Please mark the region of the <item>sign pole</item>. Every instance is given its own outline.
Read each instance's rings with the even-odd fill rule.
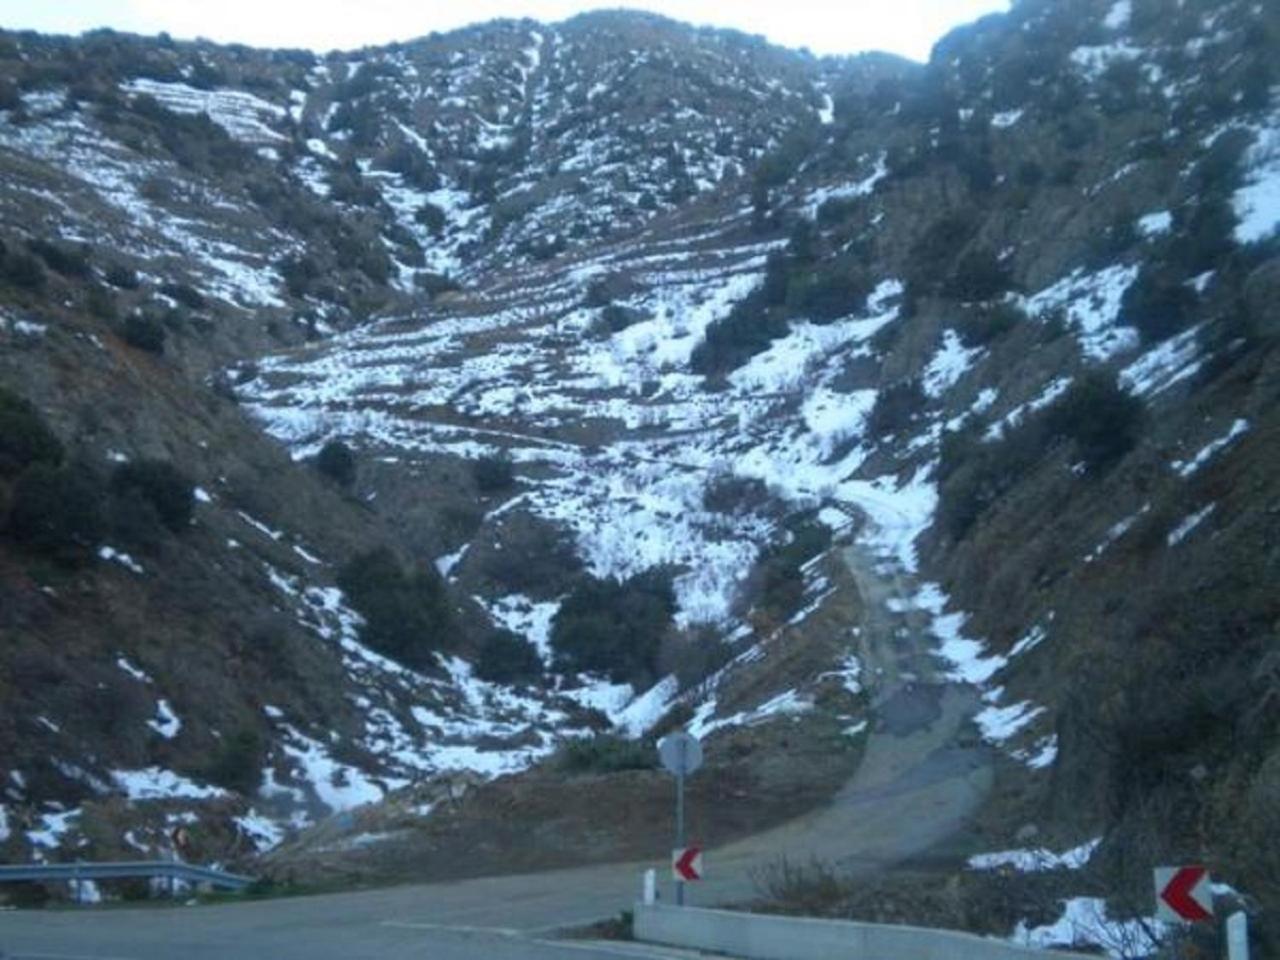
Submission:
[[[685,779],[702,766],[703,754],[700,742],[686,731],[678,731],[663,738],[657,743],[659,758],[663,767],[674,776],[676,783],[676,802],[675,847],[672,852],[671,865],[675,887],[675,904],[682,907],[685,902],[685,882],[702,879],[701,848],[686,848],[685,803]]]
[[[687,757],[687,743],[681,739],[680,746],[680,758],[679,771],[676,778],[677,784],[676,849],[683,849],[685,845],[684,800],[684,773]],[[676,900],[677,906],[684,906],[684,881],[677,879],[676,884]]]

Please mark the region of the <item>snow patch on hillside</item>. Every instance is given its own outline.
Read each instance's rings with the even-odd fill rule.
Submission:
[[[1118,958],[1125,956],[1145,956],[1160,947],[1169,925],[1152,918],[1137,920],[1114,920],[1109,917],[1105,900],[1100,898],[1077,897],[1065,901],[1062,915],[1055,923],[1029,928],[1021,920],[1011,940],[1022,946],[1043,949],[1059,947],[1072,948],[1102,948],[1110,956]]]
[[[1167,545],[1171,547],[1178,545],[1188,537],[1215,511],[1217,504],[1211,503],[1187,517],[1174,528],[1167,536]]]
[[[1140,356],[1121,371],[1119,381],[1123,387],[1136,395],[1148,398],[1160,393],[1196,374],[1203,363],[1198,336],[1201,327],[1195,327],[1157,345]]]
[[[249,144],[270,144],[286,142],[288,138],[269,127],[265,121],[280,121],[288,116],[287,110],[244,91],[226,89],[220,90],[202,90],[180,83],[162,82],[138,77],[120,85],[125,93],[154,97],[163,107],[174,112],[189,115],[206,114],[212,121],[225,129],[233,138]]]
[[[1200,450],[1195,456],[1188,460],[1174,461],[1171,465],[1177,474],[1184,478],[1190,477],[1241,436],[1248,432],[1250,425],[1247,419],[1236,419],[1224,435],[1212,441]]]
[[[159,767],[153,766],[145,769],[113,771],[112,776],[116,786],[132,801],[179,798],[200,800],[226,796],[226,792],[220,788],[198,784],[172,771]]]
[[[935,399],[942,396],[963,377],[983,352],[980,348],[966,349],[956,332],[949,329],[944,332],[943,344],[925,369],[924,376],[924,388],[927,395]]]
[[[1097,838],[1058,854],[1044,848],[1010,850],[971,856],[968,861],[969,868],[979,870],[991,870],[1008,866],[1021,873],[1036,873],[1062,869],[1079,870],[1087,866],[1101,843],[1101,838]]]
[[[1241,243],[1261,242],[1275,236],[1280,226],[1280,113],[1274,113],[1265,125],[1255,129],[1255,141],[1243,157],[1245,168],[1244,185],[1234,194],[1233,204],[1239,221],[1235,229],[1235,239]]]
[[[1117,326],[1123,296],[1138,276],[1138,267],[1116,265],[1091,273],[1078,269],[1049,287],[1022,301],[1023,308],[1033,317],[1050,316],[1060,310],[1076,329],[1083,352],[1091,359],[1105,361],[1136,346],[1139,341],[1135,330]]]

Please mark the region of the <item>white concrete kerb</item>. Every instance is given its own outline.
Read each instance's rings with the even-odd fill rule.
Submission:
[[[962,960],[1081,960],[1081,954],[1032,949],[1004,941],[955,931],[804,918],[770,916],[740,912],[637,903],[635,910],[633,930],[636,940],[724,954],[749,960]]]

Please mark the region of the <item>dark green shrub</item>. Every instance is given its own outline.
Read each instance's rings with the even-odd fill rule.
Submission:
[[[205,304],[205,298],[200,292],[190,285],[185,283],[164,283],[159,288],[159,292],[180,304],[194,310],[204,309]]]
[[[1063,187],[1074,185],[1084,167],[1083,161],[1073,157],[1064,160],[1054,168],[1051,179],[1052,185]]]
[[[691,633],[675,632],[668,635],[660,655],[660,673],[666,676],[675,676],[681,692],[692,689],[725,667],[735,656],[735,646],[722,639],[715,628],[696,628]]]
[[[28,240],[28,247],[32,253],[41,258],[50,269],[65,276],[84,280],[92,275],[92,269],[89,262],[89,248],[87,244],[73,248],[68,246],[40,239]]]
[[[482,493],[491,494],[509,489],[515,482],[514,468],[510,459],[504,456],[486,456],[472,462],[472,474],[478,488]]]
[[[662,637],[671,626],[676,607],[670,576],[661,570],[651,570],[625,581],[586,579],[566,598],[552,623],[551,640],[557,670],[571,674],[583,672],[605,675],[615,682],[629,682],[642,687],[654,679]]]
[[[982,441],[982,432],[979,419],[971,415],[965,419],[957,430],[943,430],[939,446],[939,459],[934,478],[942,485],[961,467],[972,460],[975,452]]]
[[[304,254],[291,254],[279,261],[278,268],[290,295],[296,298],[304,298],[308,293],[312,284],[322,276],[322,271],[318,262],[311,256]]]
[[[1006,292],[1013,286],[1009,268],[991,250],[975,249],[965,254],[945,281],[942,291],[946,296],[968,302],[993,300]]]
[[[131,553],[156,554],[161,550],[169,533],[153,503],[148,499],[131,490],[113,491],[109,503],[109,520],[110,542],[124,548]]]
[[[1254,139],[1254,134],[1243,128],[1234,128],[1228,130],[1214,140],[1195,167],[1192,176],[1196,197],[1225,197],[1237,190],[1242,184],[1244,173],[1243,157]]]
[[[381,164],[383,168],[400,174],[408,185],[428,192],[440,189],[441,181],[439,174],[427,156],[417,147],[406,141],[401,141],[384,157]]]
[[[968,425],[957,432],[944,434],[938,473],[939,489],[938,522],[952,539],[959,540],[967,533],[980,516],[1042,459],[1049,447],[1051,437],[1042,415],[1034,415],[1007,429],[999,439],[984,443],[978,424]]]
[[[883,438],[907,429],[917,421],[927,405],[927,398],[918,378],[898,382],[881,390],[867,419],[867,430],[872,437]]]
[[[356,459],[350,447],[342,441],[333,440],[326,443],[317,456],[315,462],[316,468],[325,476],[341,487],[349,488],[354,484],[356,477]]]
[[[190,479],[171,463],[161,460],[139,460],[118,465],[111,478],[111,490],[120,498],[138,497],[151,504],[164,526],[174,533],[180,533],[190,525],[194,512],[194,486]]]
[[[14,539],[35,551],[52,555],[57,559],[80,560],[88,556],[100,541],[105,529],[101,505],[102,493],[101,484],[83,464],[59,467],[47,462],[35,462],[20,475],[14,487],[7,528]]]
[[[809,515],[801,514],[788,519],[785,526],[787,538],[785,542],[771,547],[763,552],[754,571],[750,588],[754,594],[755,608],[767,614],[774,622],[782,622],[799,610],[804,600],[806,584],[803,567],[830,547],[832,538],[830,529]]]
[[[576,553],[574,540],[567,530],[551,523],[521,517],[512,533],[514,542],[503,549],[482,549],[470,551],[467,556],[467,573],[491,584],[501,594],[519,593],[530,597],[551,599],[563,595],[577,579],[582,569],[582,562]],[[455,529],[461,536],[472,537],[480,523],[481,513],[461,515]]]
[[[1029,188],[1035,188],[1044,182],[1046,174],[1041,164],[1033,160],[1026,160],[1019,165],[1016,175],[1016,180],[1019,185]]]
[[[1100,372],[1091,372],[1078,379],[1068,391],[1045,411],[1048,428],[1054,433],[1072,439],[1090,470],[1098,470],[1116,461],[1136,445],[1143,417],[1142,402],[1119,387],[1114,376]]]
[[[115,299],[109,290],[96,284],[91,284],[87,289],[85,295],[85,307],[88,312],[97,318],[108,321],[114,321],[118,315]]]
[[[21,881],[6,884],[6,906],[10,908],[23,909],[40,909],[48,905],[53,898],[48,886],[43,883],[32,881]]]
[[[543,664],[536,648],[526,639],[508,630],[495,630],[483,642],[474,666],[475,676],[493,683],[510,684],[534,682],[542,676]]]
[[[1198,304],[1198,297],[1194,290],[1183,283],[1178,275],[1162,265],[1154,263],[1144,265],[1135,281],[1122,297],[1119,320],[1123,324],[1135,327],[1145,343],[1159,342],[1175,335],[1185,329],[1191,319]]]
[[[961,317],[956,328],[959,338],[964,346],[971,349],[985,347],[1025,322],[1027,318],[1024,312],[1014,304],[1000,302],[966,310]]]
[[[770,498],[766,484],[758,478],[743,477],[727,474],[712,479],[703,491],[703,508],[711,512],[731,515],[760,509],[768,503]]]
[[[204,777],[211,783],[246,797],[253,797],[261,787],[263,778],[263,768],[267,758],[267,744],[265,738],[255,728],[245,727],[223,739],[209,765],[203,772]]]
[[[1266,110],[1270,103],[1274,72],[1269,62],[1262,60],[1257,60],[1251,64],[1242,75],[1240,87],[1241,98],[1239,102],[1241,108],[1248,111]]]
[[[780,308],[768,306],[764,292],[758,291],[735,304],[728,315],[708,325],[704,340],[692,351],[690,365],[694,373],[705,375],[721,375],[736,369],[755,355],[767,349],[773,340],[786,335],[790,328],[784,313]]]
[[[0,80],[0,111],[20,111],[23,107],[21,95],[17,87],[9,79]]]
[[[121,329],[121,336],[130,346],[159,355],[164,353],[167,332],[162,322],[152,314],[136,312],[127,317]]]
[[[825,227],[834,227],[852,218],[865,204],[865,200],[861,197],[834,197],[823,202],[818,209],[816,218],[819,225]]]
[[[25,399],[0,386],[0,476],[13,477],[33,463],[42,462],[55,466],[62,462],[63,447],[39,412]]]
[[[1086,267],[1095,270],[1103,268],[1113,264],[1139,243],[1141,239],[1134,219],[1126,213],[1121,213],[1107,226],[1091,239],[1089,249],[1086,256]]]
[[[368,646],[411,666],[429,666],[433,661],[433,654],[445,646],[452,621],[451,611],[443,581],[433,568],[423,567],[406,570],[388,548],[380,548],[355,557],[339,573],[338,582],[352,606],[366,620],[360,636]]]
[[[613,735],[599,735],[588,739],[568,741],[557,754],[557,765],[565,772],[583,774],[604,774],[635,770],[650,770],[657,766],[657,754],[653,745],[640,741],[627,740]]]
[[[391,278],[393,267],[391,258],[381,242],[376,242],[363,247],[353,261],[353,265],[363,274],[377,285],[385,286]]]
[[[807,218],[801,218],[793,225],[788,241],[787,252],[794,264],[811,264],[817,256],[817,236],[813,225]]]
[[[866,299],[872,288],[868,274],[861,266],[848,260],[839,260],[815,269],[793,274],[788,288],[787,305],[792,312],[817,322],[829,322],[859,312],[865,308]]]
[[[957,167],[964,176],[971,191],[977,194],[988,194],[997,184],[998,172],[996,166],[986,153],[971,151],[962,151],[956,159]]]
[[[1173,216],[1173,237],[1169,244],[1167,258],[1189,275],[1196,275],[1217,268],[1235,249],[1234,233],[1237,223],[1237,217],[1230,199],[1219,196],[1210,196],[1191,206],[1178,209]]]
[[[415,221],[427,229],[433,236],[438,237],[442,236],[447,225],[447,213],[439,206],[430,202],[425,202],[416,212],[414,216]]]
[[[1141,64],[1131,60],[1117,60],[1110,64],[1099,79],[1098,85],[1100,105],[1105,113],[1114,116],[1137,109],[1140,105],[1143,76]]]
[[[773,228],[775,224],[772,215],[772,199],[770,185],[758,176],[753,182],[751,191],[752,211],[752,231],[758,234],[766,233]]]
[[[794,127],[776,148],[760,160],[755,175],[755,183],[766,188],[777,187],[787,182],[818,145],[821,139],[821,130],[816,123]]]
[[[913,284],[925,291],[938,289],[939,279],[949,275],[958,252],[966,246],[976,234],[981,224],[980,214],[975,209],[965,208],[946,215],[933,222],[912,246],[910,257]]]
[[[601,310],[601,322],[604,328],[611,333],[618,333],[637,323],[647,319],[646,315],[641,311],[620,305],[611,304]]]
[[[332,171],[329,178],[329,195],[334,202],[360,207],[375,208],[381,203],[382,197],[381,193],[375,185],[365,180],[358,169],[339,168]]]
[[[787,255],[779,251],[773,251],[768,255],[764,280],[758,294],[761,302],[768,307],[777,307],[785,305],[791,280],[792,262]]]
[[[588,286],[583,299],[583,306],[594,309],[606,307],[613,303],[617,283],[608,277],[601,277],[593,282]]]
[[[38,292],[44,289],[47,283],[47,274],[41,261],[32,255],[21,252],[10,252],[3,259],[3,277],[10,284],[21,289]]]
[[[433,297],[460,290],[460,285],[447,275],[428,272],[417,272],[414,277],[415,286],[421,291]]]

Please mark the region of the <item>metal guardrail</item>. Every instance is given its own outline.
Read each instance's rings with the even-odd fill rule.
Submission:
[[[16,881],[66,881],[138,878],[166,878],[236,890],[245,888],[254,882],[256,878],[228,873],[205,867],[170,861],[136,861],[126,862],[0,865],[0,883]]]

